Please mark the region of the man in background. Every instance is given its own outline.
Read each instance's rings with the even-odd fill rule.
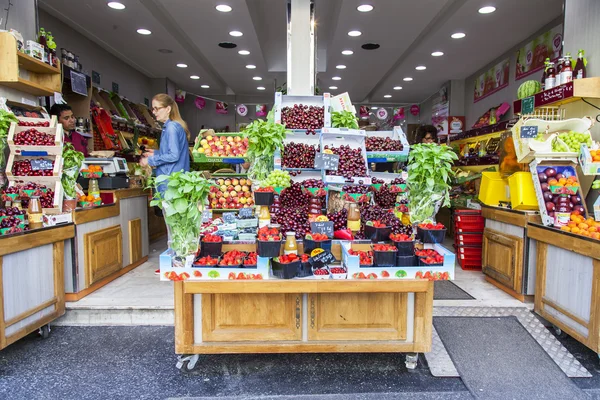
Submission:
[[[89,156],[87,148],[88,142],[88,138],[75,130],[76,120],[71,107],[66,104],[54,104],[50,110],[50,115],[57,115],[58,123],[62,124],[64,133],[63,137],[65,142],[68,142],[72,144],[75,150],[83,153],[85,157]]]

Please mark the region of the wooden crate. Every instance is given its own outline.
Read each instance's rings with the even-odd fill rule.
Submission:
[[[31,178],[32,179],[34,178],[40,180],[40,182],[50,183],[54,182],[57,178],[60,179],[62,170],[62,155],[56,155],[38,156],[34,157],[30,156],[24,156],[16,154],[11,153],[8,158],[6,170],[6,175],[9,180],[19,179],[20,180]],[[55,160],[52,176],[33,176],[29,177],[25,176],[17,176],[13,175],[12,170],[15,161],[20,161],[26,159],[38,159],[41,158]]]
[[[43,208],[43,212],[46,214],[58,214],[62,212],[63,192],[63,188],[59,177],[17,177],[9,179],[9,187],[23,184],[31,182],[42,185],[46,186],[54,191],[53,208]],[[47,180],[38,178],[53,178],[54,182]]]
[[[7,142],[12,154],[35,153],[30,155],[32,157],[40,155],[58,155],[62,154],[63,140],[63,131],[62,124],[58,124],[53,127],[36,127],[20,126],[16,123],[11,123],[8,135]],[[33,128],[42,133],[43,133],[55,136],[54,146],[38,146],[18,145],[13,142],[18,133],[19,133]]]
[[[17,117],[19,121],[28,122],[32,122],[36,123],[45,122],[49,121],[50,123],[49,127],[56,127],[57,125],[57,116],[52,115],[49,120],[44,118],[40,118],[22,117]]]

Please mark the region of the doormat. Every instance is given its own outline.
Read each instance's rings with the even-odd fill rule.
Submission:
[[[474,300],[474,297],[473,297],[465,291],[451,281],[434,281],[434,300]]]
[[[580,400],[590,398],[571,381],[522,325],[515,316],[505,317],[434,317],[433,323],[441,339],[464,383],[475,398],[495,400],[514,399],[567,399]]]

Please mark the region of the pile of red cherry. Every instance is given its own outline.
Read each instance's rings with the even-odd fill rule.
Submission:
[[[46,170],[33,170],[29,159],[19,161],[15,161],[13,165],[12,172],[14,176],[52,176],[54,171],[50,169]],[[52,160],[52,166],[54,166],[54,160]]]
[[[14,143],[17,145],[42,146],[51,146],[55,144],[55,139],[54,135],[47,134],[43,132],[41,132],[34,128],[30,128],[30,129],[23,131],[17,133],[14,139]]]

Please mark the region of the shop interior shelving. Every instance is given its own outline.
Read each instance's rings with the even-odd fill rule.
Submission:
[[[0,70],[0,85],[6,86],[37,96],[51,96],[56,92],[61,92],[61,70],[34,58],[17,50],[17,42],[13,35],[7,32],[0,32]]]
[[[534,95],[534,107],[551,106],[560,106],[586,98],[600,98],[600,77],[590,77],[592,78],[576,79],[571,82],[538,93]],[[520,114],[522,110],[522,106],[524,99],[513,101],[513,106],[515,114]]]

